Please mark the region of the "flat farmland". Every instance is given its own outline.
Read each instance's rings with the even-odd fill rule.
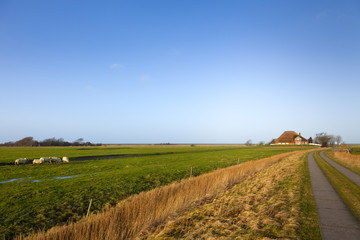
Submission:
[[[59,224],[77,221],[86,215],[90,200],[92,199],[91,212],[96,213],[107,206],[111,206],[123,199],[135,194],[190,177],[190,171],[192,167],[192,175],[196,176],[206,172],[244,162],[263,158],[290,151],[310,149],[310,147],[271,146],[259,147],[217,146],[133,146],[121,147],[116,146],[112,147],[79,147],[15,148],[0,148],[0,162],[7,165],[0,165],[0,238],[12,238],[20,234],[27,234],[42,229],[46,229]],[[8,164],[13,162],[15,158],[26,157],[31,159],[44,156],[70,156],[70,163],[35,165],[30,164],[17,166]],[[121,158],[83,160],[75,160],[80,157],[108,156],[106,155],[121,155]]]
[[[353,148],[352,154],[359,155],[360,155],[360,148],[357,144],[357,146]]]
[[[55,156],[61,157],[62,156],[66,156],[74,159],[91,156],[91,157],[102,156],[109,156],[120,155],[125,157],[129,155],[138,156],[168,154],[179,153],[208,151],[209,147],[201,147],[196,148],[185,145],[173,145],[169,146],[163,145],[125,145],[127,146],[91,147],[40,147],[36,148],[30,147],[0,147],[0,164],[13,164],[15,159],[20,158],[24,158],[33,159],[42,157]],[[230,146],[222,147],[215,146],[210,147],[213,150],[222,150]]]

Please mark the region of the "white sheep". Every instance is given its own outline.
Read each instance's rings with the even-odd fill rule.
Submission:
[[[19,158],[21,159],[16,159],[15,161],[15,165],[24,164],[26,164],[29,160],[26,158]]]
[[[61,159],[57,157],[50,157],[50,163],[61,163]]]
[[[41,164],[45,162],[41,159],[34,159],[33,162],[33,164]]]
[[[64,162],[68,163],[69,162],[69,158],[64,156],[62,159],[62,162]]]
[[[43,161],[43,163],[49,162],[48,163],[50,162],[50,158],[48,157],[42,157],[39,159]]]

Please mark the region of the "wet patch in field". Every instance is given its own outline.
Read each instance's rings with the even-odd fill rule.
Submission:
[[[4,181],[0,181],[0,184],[8,183],[13,182],[19,182],[25,180],[22,178],[14,178],[16,179],[11,179]]]
[[[85,174],[80,174],[67,176],[63,176],[59,177],[60,176],[53,177],[49,179],[38,179],[32,180],[32,177],[29,177],[25,179],[23,178],[19,178],[11,179],[4,181],[0,181],[0,184],[11,183],[29,182],[33,182],[34,183],[46,181],[56,180],[60,180],[74,178],[80,176],[87,175],[98,174],[102,172],[93,172],[95,173]]]

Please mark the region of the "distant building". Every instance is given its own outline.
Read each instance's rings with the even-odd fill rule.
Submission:
[[[312,141],[311,137],[309,140],[301,136],[301,133],[299,133],[299,134],[294,131],[285,131],[279,138],[275,139],[272,140],[270,144],[275,145],[302,145],[309,144],[310,140],[312,143]]]

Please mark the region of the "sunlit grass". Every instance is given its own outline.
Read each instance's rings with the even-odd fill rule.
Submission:
[[[321,158],[317,151],[314,155],[317,163],[328,179],[331,184],[355,217],[360,221],[360,187],[358,186],[329,164]]]
[[[25,234],[37,229],[46,229],[60,223],[80,220],[86,213],[90,199],[94,199],[90,210],[95,213],[102,209],[105,205],[113,205],[120,200],[134,194],[189,177],[191,166],[193,170],[193,176],[197,176],[203,173],[229,166],[242,162],[266,157],[281,153],[305,148],[287,147],[234,147],[224,146],[222,147],[155,147],[125,149],[124,151],[140,154],[150,152],[154,153],[173,152],[172,154],[162,155],[155,155],[131,158],[81,161],[69,161],[71,163],[15,166],[11,165],[0,166],[0,181],[6,181],[12,179],[25,179],[15,182],[0,184],[0,216],[4,216],[0,224],[0,239],[4,236],[10,237],[21,232]],[[64,154],[56,154],[56,151],[60,151],[64,148],[18,148],[28,151],[35,156],[62,156]],[[85,150],[66,148],[64,149],[75,155],[77,151],[86,152],[90,157],[93,151],[99,151],[96,153],[102,155],[112,151],[117,151],[117,153],[123,153],[121,149],[104,150],[103,152],[97,149]],[[3,154],[9,157],[15,155],[13,148],[1,148]],[[66,179],[53,179],[57,177],[74,176],[78,176]],[[42,151],[49,152],[46,155]],[[38,182],[31,182],[38,179]]]
[[[315,239],[321,239],[315,204],[311,189],[310,179],[307,167],[307,154],[301,153],[289,157],[258,173],[250,177],[243,182],[226,192],[217,197],[211,202],[196,210],[182,216],[162,227],[157,229],[151,234],[145,237],[147,239]]]
[[[349,153],[343,152],[337,152],[329,151],[325,151],[324,154],[329,158],[341,165],[345,167],[358,174],[360,174],[360,155],[354,155]]]

